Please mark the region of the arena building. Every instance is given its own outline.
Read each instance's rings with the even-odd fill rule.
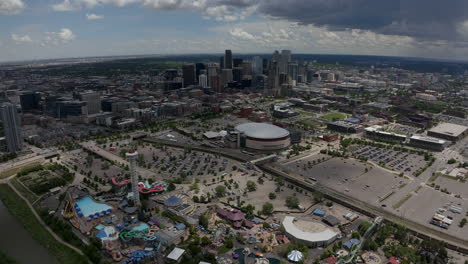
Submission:
[[[325,247],[329,245],[335,241],[340,233],[334,231],[330,228],[320,223],[300,220],[296,220],[295,217],[290,216],[286,216],[282,222],[286,235],[290,238],[301,242],[306,244],[311,247]]]
[[[289,147],[291,143],[289,131],[274,125],[263,123],[244,123],[246,124],[241,124],[235,127],[235,130],[239,132],[240,145],[247,148],[257,150],[281,150]]]

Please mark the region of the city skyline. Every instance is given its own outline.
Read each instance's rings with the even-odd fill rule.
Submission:
[[[381,1],[358,0],[344,4],[334,1],[324,4],[320,1],[291,1],[285,6],[281,1],[231,0],[218,1],[202,0],[193,1],[119,0],[1,0],[0,5],[0,61],[11,61],[79,57],[160,54],[184,54],[211,53],[225,48],[244,53],[268,53],[272,50],[290,49],[298,53],[376,55],[468,60],[468,20],[467,3],[457,0],[448,5],[434,1],[415,0],[407,2],[388,3]],[[418,12],[422,5],[425,12]]]

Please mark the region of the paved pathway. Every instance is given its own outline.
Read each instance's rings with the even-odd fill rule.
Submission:
[[[70,248],[79,254],[84,256],[85,255],[81,250],[74,246],[68,243],[63,240],[53,232],[51,228],[45,224],[34,208],[28,200],[13,186],[9,180],[7,182],[7,183],[12,190],[27,204],[33,214],[36,218],[47,231],[60,243]],[[12,176],[7,179],[12,179],[15,176]]]

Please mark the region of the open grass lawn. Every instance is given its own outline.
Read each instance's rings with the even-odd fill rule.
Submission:
[[[20,183],[16,177],[10,181],[17,190],[31,203],[35,202],[38,198],[38,196],[25,187],[24,186],[24,185]]]
[[[318,122],[313,120],[307,119],[299,121],[297,123],[305,126],[311,128],[317,128],[321,126],[322,125]]]
[[[346,117],[346,115],[342,113],[329,113],[331,114],[322,115],[321,118],[325,119],[330,121],[338,119],[339,120],[345,119]]]
[[[13,168],[8,169],[1,172],[0,173],[0,179],[6,178],[11,176],[17,173],[21,170],[25,168],[30,168],[40,164],[42,163],[38,161],[34,162],[33,162],[26,165]]]
[[[52,255],[62,264],[83,264],[88,263],[87,258],[80,255],[71,249],[57,241],[40,223],[35,217],[25,202],[6,184],[0,184],[0,198],[13,216],[22,224],[27,231],[31,233],[32,237],[45,247],[47,248],[51,255]]]

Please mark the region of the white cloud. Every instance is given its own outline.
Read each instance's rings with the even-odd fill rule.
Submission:
[[[55,4],[51,6],[54,11],[58,11],[62,12],[67,11],[73,11],[81,9],[77,6],[73,5],[70,1],[71,0],[65,0],[61,3]]]
[[[0,0],[0,14],[16,14],[22,11],[26,6],[22,1],[23,0]]]
[[[92,14],[86,14],[87,21],[88,20],[99,20],[104,18],[104,16],[103,15],[99,15],[91,13]]]
[[[247,32],[240,28],[235,28],[229,31],[229,33],[234,37],[245,40],[255,40],[255,37],[251,34]]]
[[[73,11],[80,10],[84,8],[86,8],[90,9],[95,7],[99,5],[111,4],[120,7],[122,7],[129,4],[134,3],[142,2],[144,0],[63,0],[63,2],[55,4],[51,6],[53,10],[58,11]]]
[[[18,44],[26,43],[30,43],[33,42],[31,38],[27,35],[25,35],[21,36],[16,34],[12,34],[11,36],[12,40],[16,42]]]
[[[57,45],[64,44],[68,43],[76,38],[74,34],[70,29],[66,28],[62,28],[59,32],[46,32],[46,34],[45,41],[40,45],[44,46],[48,44]]]

